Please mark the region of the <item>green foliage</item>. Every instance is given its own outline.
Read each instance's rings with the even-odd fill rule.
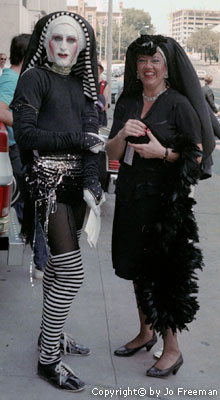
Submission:
[[[193,49],[197,52],[204,56],[206,60],[207,56],[211,59],[216,59],[218,58],[219,46],[219,33],[214,32],[209,28],[207,27],[192,33],[190,37],[188,38],[187,43],[188,48]]]
[[[151,18],[148,12],[144,12],[143,10],[138,10],[134,8],[130,8],[132,9],[124,9],[122,15],[121,38],[121,56],[124,58],[127,48],[131,42],[137,38],[139,34],[140,29],[144,26],[146,25],[149,27],[148,30],[149,34],[153,34],[155,31],[154,27],[151,22]]]
[[[127,26],[128,27],[133,26],[137,33],[138,32],[139,32],[142,27],[146,25],[150,26],[149,27],[149,33],[153,33],[155,30],[151,22],[151,18],[148,12],[144,12],[143,10],[138,10],[134,8],[130,8],[132,9],[124,9],[122,15],[123,22],[123,26]],[[134,38],[131,39],[134,40]]]
[[[125,56],[126,51],[129,44],[138,37],[140,29],[145,25],[149,26],[148,30],[149,34],[153,34],[155,31],[154,27],[151,22],[151,18],[148,12],[144,12],[143,10],[140,10],[133,8],[129,9],[123,9],[120,29],[116,21],[113,22],[112,37],[112,52],[113,60],[118,60],[120,54],[120,60],[123,61]],[[103,26],[102,33],[102,58],[104,58],[105,52],[104,48],[105,46],[105,36],[106,32]],[[100,42],[100,31],[102,30],[98,26],[97,33],[97,46],[99,52]],[[120,45],[120,51],[118,50]]]

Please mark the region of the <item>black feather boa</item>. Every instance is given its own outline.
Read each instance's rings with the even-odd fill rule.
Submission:
[[[202,254],[200,249],[194,245],[198,240],[198,230],[192,207],[196,203],[194,199],[189,197],[191,185],[195,185],[199,177],[199,165],[197,159],[202,154],[197,146],[188,142],[180,137],[175,144],[167,143],[167,147],[172,147],[175,151],[180,153],[180,157],[174,164],[166,178],[166,188],[161,197],[161,205],[156,224],[144,231],[146,247],[143,258],[138,268],[139,272],[135,282],[137,299],[143,313],[147,316],[146,323],[151,324],[155,330],[164,336],[169,327],[174,332],[189,328],[185,325],[189,323],[195,318],[196,311],[200,308],[196,296],[198,290],[196,270],[202,268]]]

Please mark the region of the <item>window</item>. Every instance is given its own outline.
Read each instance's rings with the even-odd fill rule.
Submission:
[[[89,23],[92,25],[93,21],[93,15],[92,14],[88,14],[88,17],[87,18]]]

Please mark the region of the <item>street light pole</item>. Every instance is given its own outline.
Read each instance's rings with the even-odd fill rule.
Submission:
[[[107,37],[107,80],[109,87],[109,97],[108,102],[111,103],[111,88],[112,68],[112,14],[113,4],[113,0],[108,0],[108,18]]]
[[[101,20],[100,31],[100,38],[99,53],[99,60],[102,61],[102,41],[103,29],[102,22]]]
[[[218,64],[220,67],[220,32],[219,34],[219,43],[218,56]]]
[[[121,49],[121,14],[119,17],[119,31],[118,46],[118,60],[120,60],[121,56],[120,47]]]
[[[108,24],[107,19],[107,15],[106,15],[105,30],[105,54],[104,58],[106,63],[107,63],[107,22]]]

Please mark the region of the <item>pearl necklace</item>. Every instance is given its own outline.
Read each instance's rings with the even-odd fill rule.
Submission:
[[[150,97],[144,94],[144,91],[142,94],[143,98],[148,102],[151,102],[156,100],[162,93],[166,91],[167,88],[165,88],[161,90],[157,95]]]

